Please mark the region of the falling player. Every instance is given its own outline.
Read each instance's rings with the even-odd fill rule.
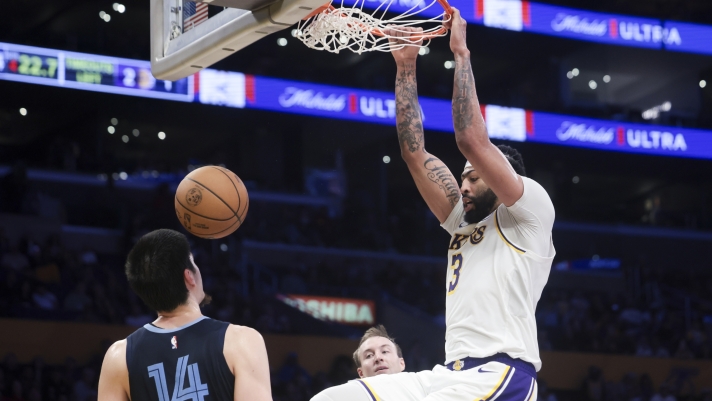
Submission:
[[[431,370],[414,373],[401,373],[364,378],[325,390],[314,397],[312,401],[408,401],[412,400],[473,401],[524,401],[537,399],[536,372],[541,368],[536,335],[535,308],[547,279],[555,252],[551,239],[551,232],[554,220],[554,208],[545,190],[536,182],[526,177],[522,159],[517,151],[507,146],[496,146],[490,143],[476,93],[469,52],[466,45],[466,23],[455,8],[447,26],[451,30],[450,45],[455,57],[455,75],[452,108],[457,146],[467,160],[459,190],[455,178],[440,160],[425,150],[422,120],[417,95],[416,70],[417,47],[408,46],[392,52],[397,65],[396,91],[397,131],[403,157],[425,202],[452,237],[449,245],[446,289],[446,363]],[[388,34],[408,37],[422,31],[415,28],[400,28]],[[406,43],[401,38],[394,43]]]
[[[253,329],[211,319],[201,315],[200,306],[210,299],[204,292],[200,271],[194,262],[186,236],[175,231],[163,229],[154,231],[143,236],[129,253],[126,265],[126,274],[131,288],[149,307],[158,312],[158,318],[110,347],[105,356],[99,381],[98,399],[104,401],[229,400],[272,401],[266,349],[261,335]]]

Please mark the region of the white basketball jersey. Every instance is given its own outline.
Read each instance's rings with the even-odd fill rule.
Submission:
[[[446,288],[446,363],[467,357],[485,357],[500,353],[532,363],[538,371],[541,367],[537,341],[537,330],[535,318],[535,308],[547,281],[555,251],[550,237],[554,219],[554,208],[546,191],[536,182],[523,176],[524,194],[514,205],[507,207],[502,204],[494,212],[477,224],[465,224],[462,200],[457,204],[446,221],[442,225],[452,236],[448,252],[448,265]]]

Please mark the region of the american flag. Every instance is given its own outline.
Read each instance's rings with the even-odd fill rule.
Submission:
[[[184,1],[183,6],[183,31],[184,33],[206,21],[208,18],[208,3],[197,3],[193,1]]]

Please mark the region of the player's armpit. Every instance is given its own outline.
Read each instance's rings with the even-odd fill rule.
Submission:
[[[226,334],[224,348],[224,353],[227,362],[235,377],[235,389],[234,400],[272,401],[268,359],[263,337],[255,330],[244,326],[230,325]]]
[[[129,401],[128,391],[129,393],[128,380],[128,369],[126,363],[126,340],[122,340],[114,343],[107,352],[103,361],[98,386],[98,400],[105,401]]]
[[[440,159],[426,152],[415,160],[408,161],[408,167],[419,191],[428,206],[441,223],[446,220],[461,197],[459,186],[457,181],[448,168]]]

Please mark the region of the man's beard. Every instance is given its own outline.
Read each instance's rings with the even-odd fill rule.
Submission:
[[[202,307],[209,305],[212,300],[212,297],[208,294],[204,294],[204,298],[203,299],[200,303],[199,306]]]
[[[478,223],[485,218],[492,212],[497,201],[497,197],[489,187],[481,193],[475,196],[462,196],[471,200],[473,204],[473,208],[469,211],[465,213],[464,219],[466,223],[471,224]]]

